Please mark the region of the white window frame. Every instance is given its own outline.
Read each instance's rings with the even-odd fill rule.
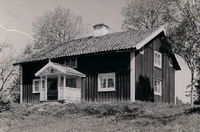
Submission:
[[[41,85],[41,79],[33,79],[33,83],[32,87],[33,89],[32,93],[40,93],[42,83]],[[39,90],[37,92],[35,89],[35,82],[39,81],[37,82],[39,82]],[[44,81],[43,79],[42,81]]]
[[[162,80],[156,79],[155,78],[153,84],[154,90],[154,94],[157,95],[162,96]],[[157,91],[155,90],[158,88],[161,90]],[[157,88],[154,87],[156,86]],[[155,84],[156,82],[156,85]]]
[[[160,52],[156,51],[154,51],[154,66],[159,68],[162,69],[162,54]],[[160,60],[158,60],[157,56],[160,56]]]
[[[98,74],[98,92],[103,92],[112,91],[116,91],[116,78],[115,73],[102,73]],[[106,79],[107,80],[106,83],[106,88],[101,88],[101,79],[102,77]],[[114,83],[114,87],[108,88],[108,78],[112,78]]]

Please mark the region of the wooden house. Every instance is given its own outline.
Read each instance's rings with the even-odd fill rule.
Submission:
[[[21,81],[21,94],[20,99],[21,103],[37,103],[43,101],[55,100],[62,101],[87,101],[92,102],[133,101],[137,100],[175,103],[175,71],[181,69],[173,53],[165,52],[168,50],[163,50],[163,47],[167,47],[167,42],[164,30],[164,27],[161,27],[149,30],[135,31],[129,31],[113,33],[109,33],[109,27],[103,24],[94,25],[94,36],[71,40],[71,41],[46,47],[34,53],[29,56],[17,61],[14,65],[20,65],[22,74]]]

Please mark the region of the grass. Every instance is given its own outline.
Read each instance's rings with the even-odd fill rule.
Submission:
[[[126,131],[141,132],[145,131],[154,132],[165,132],[172,131],[176,132],[183,131],[189,131],[193,132],[200,130],[200,107],[191,108],[190,106],[186,105],[174,105],[161,103],[139,102],[132,103],[130,102],[119,102],[117,103],[72,103],[68,104],[52,103],[44,103],[35,105],[31,104],[13,104],[9,111],[5,111],[0,114],[0,132],[8,131],[15,132],[38,132],[42,131],[55,132],[60,132],[71,131],[75,132],[82,131]]]

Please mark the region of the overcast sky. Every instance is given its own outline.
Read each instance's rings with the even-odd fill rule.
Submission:
[[[0,24],[7,27],[8,28],[10,28],[22,31],[27,33],[32,34],[32,22],[39,16],[43,15],[45,11],[54,9],[58,6],[70,9],[76,14],[77,14],[83,17],[84,22],[92,25],[103,22],[104,23],[111,27],[114,31],[119,31],[121,27],[122,18],[120,13],[122,8],[125,4],[127,0],[0,0]]]

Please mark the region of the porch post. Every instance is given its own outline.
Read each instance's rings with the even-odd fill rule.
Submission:
[[[61,77],[59,73],[58,75],[58,82],[57,86],[58,94],[58,100],[61,100],[61,95],[62,93],[60,85],[61,83]]]
[[[47,82],[48,84],[47,79],[47,74],[45,77],[45,100],[47,100]]]
[[[21,64],[19,68],[20,74],[20,103],[23,103],[23,68]]]
[[[63,99],[66,99],[65,90],[66,92],[66,75],[64,75],[63,88]]]
[[[42,87],[42,76],[40,76],[40,85],[39,83],[40,88],[39,86],[40,92],[40,101],[44,101],[44,96],[43,98],[44,94],[43,92],[44,90]]]

